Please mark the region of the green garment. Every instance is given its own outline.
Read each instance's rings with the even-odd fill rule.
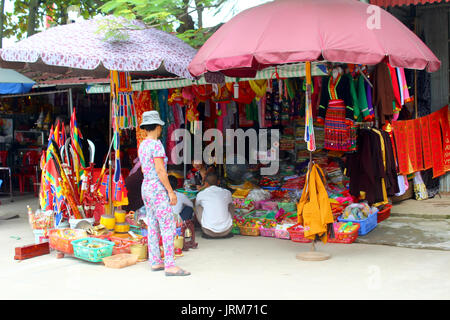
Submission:
[[[357,81],[358,81],[357,85],[358,97],[359,105],[363,118],[369,117],[370,113],[370,112],[368,108],[368,105],[366,93],[365,80],[363,75],[360,75]]]
[[[345,74],[345,76],[349,78],[350,88],[350,93],[352,98],[353,104],[354,121],[360,122],[362,121],[361,112],[361,110],[359,104],[358,97],[356,91],[355,82],[351,74],[349,73]]]
[[[158,93],[156,90],[152,90],[151,93],[151,99],[153,103],[153,109],[159,112],[160,112],[159,104]]]
[[[285,79],[284,82],[285,86],[286,86],[289,98],[292,99],[295,97],[295,92],[294,83],[292,83],[291,79]]]
[[[249,120],[258,121],[258,106],[255,100],[256,99],[254,99],[251,104],[247,104],[246,107],[246,119]]]

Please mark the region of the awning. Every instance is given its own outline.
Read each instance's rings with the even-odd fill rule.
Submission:
[[[32,79],[30,79],[25,76],[14,70],[8,69],[0,69],[0,94],[17,94],[28,93],[32,88],[35,83]]]
[[[188,79],[173,78],[145,80],[139,81],[132,81],[132,86],[134,91],[156,90],[185,87],[195,85],[207,84],[204,77],[202,77],[196,81],[192,81]],[[305,63],[299,63],[297,64],[284,65],[276,68],[277,71],[280,78],[286,78],[305,77]],[[236,78],[226,77],[225,82],[232,82],[263,79],[269,79],[273,77],[275,78],[275,67],[269,67],[258,72],[255,78]],[[95,85],[89,86],[86,90],[87,94],[110,93],[110,84],[106,85]],[[325,63],[314,62],[312,65],[311,71],[313,76],[323,76],[327,75],[326,67]]]
[[[388,7],[408,5],[416,5],[432,3],[450,3],[450,0],[370,0],[370,3],[382,7]]]

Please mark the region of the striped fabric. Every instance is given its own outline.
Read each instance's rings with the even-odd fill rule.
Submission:
[[[133,91],[159,90],[164,89],[187,87],[188,86],[206,84],[205,78],[201,77],[198,81],[192,81],[187,79],[175,78],[155,79],[151,80],[137,81],[132,82]],[[274,74],[276,69],[281,78],[286,78],[305,77],[305,63],[299,63],[297,64],[292,64],[275,67],[267,68],[258,72],[255,78],[235,78],[227,77],[225,78],[226,82],[230,82],[264,79],[270,79]],[[313,62],[311,65],[312,76],[326,76],[326,65],[323,63]],[[86,92],[89,94],[110,93],[110,85],[92,85],[87,88]]]
[[[351,146],[350,128],[349,127],[345,120],[345,105],[343,100],[330,100],[329,103],[326,114],[324,127],[325,131],[325,144],[324,142],[325,149],[339,151],[346,151],[350,150]]]

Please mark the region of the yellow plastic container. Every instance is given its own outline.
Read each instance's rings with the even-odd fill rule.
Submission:
[[[130,228],[129,224],[125,223],[116,223],[114,228],[115,232],[122,233],[127,233],[130,229]]]
[[[181,236],[176,236],[174,240],[174,247],[179,249],[183,249],[183,242],[184,238]]]
[[[121,223],[125,223],[126,217],[126,213],[124,212],[115,212],[115,214],[116,224]]]
[[[134,244],[130,246],[131,255],[132,254],[134,254],[138,256],[138,261],[144,261],[148,259],[148,249],[147,245],[139,244]]]
[[[115,217],[108,215],[102,215],[100,219],[100,224],[104,226],[109,230],[114,230],[116,223]]]

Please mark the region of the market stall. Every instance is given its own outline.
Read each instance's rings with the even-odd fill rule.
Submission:
[[[352,72],[344,72],[346,65],[335,64],[323,82],[317,120],[324,125],[325,134],[324,143],[326,149],[348,154],[346,164],[347,174],[350,178],[349,192],[357,202],[364,199],[372,206],[388,204],[387,196],[394,195],[398,190],[397,160],[393,151],[392,123],[398,120],[402,109],[407,102],[409,94],[402,68],[425,69],[430,73],[440,68],[440,61],[413,32],[387,12],[377,7],[368,10],[368,4],[349,0],[313,0],[290,1],[286,0],[267,3],[242,12],[221,27],[204,45],[191,63],[189,69],[194,76],[213,74],[218,78],[227,76],[252,77],[259,70],[271,66],[303,61],[307,62],[321,60],[351,64],[356,64],[356,72],[364,75],[363,65],[371,66],[371,76],[361,77],[361,91],[357,93]],[[303,207],[304,203],[300,200],[298,208],[298,222],[310,239],[316,240],[318,236],[326,243],[330,224],[330,204],[320,200],[310,204],[317,210],[313,213]],[[307,75],[306,95],[305,138],[310,154],[308,177],[314,169],[311,152],[316,151],[311,90],[311,78]],[[356,216],[372,220],[368,215],[373,209],[353,207],[351,211],[353,223]],[[322,226],[315,234],[309,231],[319,216],[322,215]],[[302,254],[298,258],[307,259],[314,257],[327,259],[329,255]],[[364,88],[373,98],[360,101]],[[314,181],[307,178],[304,193],[308,191]],[[324,198],[324,194],[318,189],[314,191],[314,197]],[[376,223],[370,223],[370,228],[362,228],[359,220],[359,232],[373,228]],[[277,21],[268,28],[260,28],[268,22]],[[342,219],[345,223],[350,216],[348,212]],[[440,137],[441,145],[446,145],[445,138]],[[344,23],[335,23],[341,18]],[[369,152],[368,146],[376,149]],[[447,128],[446,119],[442,127]],[[357,128],[362,121],[362,128]],[[404,141],[397,141],[398,146]]]
[[[385,12],[381,12],[386,29],[353,32],[368,27],[363,16],[368,5],[353,1],[275,1],[242,13],[221,28],[207,41],[191,64],[191,73],[197,77],[205,73],[205,78],[194,80],[161,80],[133,83],[126,75],[122,86],[116,80],[111,86],[112,103],[119,105],[114,98],[121,92],[134,102],[137,124],[144,111],[158,110],[165,124],[162,141],[169,156],[178,142],[170,139],[172,132],[178,128],[187,128],[193,135],[200,130],[197,123],[202,122],[203,130],[215,128],[226,134],[226,129],[278,129],[282,138],[275,144],[269,145],[266,161],[273,149],[280,151],[280,170],[274,175],[262,176],[257,173],[264,164],[223,165],[212,162],[221,174],[223,186],[233,191],[233,201],[235,209],[233,233],[242,235],[271,237],[313,244],[317,240],[349,244],[374,229],[378,223],[389,216],[390,206],[388,197],[399,191],[398,148],[394,136],[389,134],[391,123],[403,119],[402,110],[407,110],[409,91],[400,89],[412,85],[404,80],[404,68],[426,68],[429,72],[439,68],[439,62],[420,40]],[[127,234],[132,225],[138,227],[138,217],[131,212],[127,227],[120,212],[118,216],[102,216],[102,231],[90,230],[94,235],[107,237],[108,232]],[[303,61],[301,72],[293,76],[282,74],[283,67]],[[254,27],[262,25],[261,21],[275,21],[272,15],[289,17],[268,30]],[[180,190],[194,199],[197,192],[182,181]],[[328,23],[340,15],[355,25],[337,25]],[[119,159],[117,131],[114,139],[116,155]],[[379,99],[385,96],[393,97],[389,105]],[[113,126],[119,127],[119,117],[112,116]],[[136,127],[137,146],[143,136]],[[234,48],[246,53],[237,59]],[[438,121],[446,129],[443,112]],[[177,231],[180,237],[187,236],[183,228]],[[306,29],[314,31],[310,33],[292,31]],[[313,255],[317,259],[330,257],[326,255]],[[346,39],[336,44],[332,39]],[[385,83],[384,91],[380,90],[380,83]],[[137,233],[144,233],[142,229],[134,228]],[[272,71],[263,73],[269,65]],[[319,44],[317,39],[329,40]],[[261,53],[253,50],[262,47]],[[253,35],[245,32],[260,32]]]
[[[120,135],[122,130],[136,125],[133,100],[129,100],[129,89],[127,85],[130,73],[137,72],[147,77],[160,76],[177,76],[185,78],[192,78],[186,68],[196,51],[174,36],[152,28],[146,28],[143,23],[115,17],[100,17],[94,19],[52,28],[14,44],[1,51],[2,66],[19,70],[25,67],[35,70],[46,70],[51,72],[78,75],[104,77],[109,76],[111,82],[109,134],[110,145],[109,160],[103,164],[101,175],[107,176],[106,191],[107,209],[114,219],[114,204],[118,200],[115,196],[123,191],[120,186],[121,175],[120,154]],[[78,256],[70,241],[79,236],[70,231],[92,222],[92,217],[95,207],[104,205],[105,198],[98,190],[103,181],[100,176],[94,183],[92,176],[92,157],[94,147],[88,157],[81,149],[81,132],[76,122],[76,106],[74,106],[70,126],[70,140],[60,139],[61,122],[50,133],[46,153],[40,158],[43,175],[40,198],[42,207],[38,214],[33,213],[33,218],[46,220],[45,216],[47,212],[54,218],[55,225],[47,224],[41,229],[46,237],[50,232],[51,247],[57,249],[55,239],[59,238],[65,244],[70,243],[59,251]],[[106,41],[104,35],[110,23],[125,25],[127,41]],[[115,233],[128,235],[129,224],[117,221],[120,226],[114,226]],[[80,243],[92,253],[100,245],[92,244],[90,240]],[[58,229],[67,226],[67,221],[70,228]],[[109,165],[109,173],[104,174]],[[110,253],[109,249],[103,252]]]

